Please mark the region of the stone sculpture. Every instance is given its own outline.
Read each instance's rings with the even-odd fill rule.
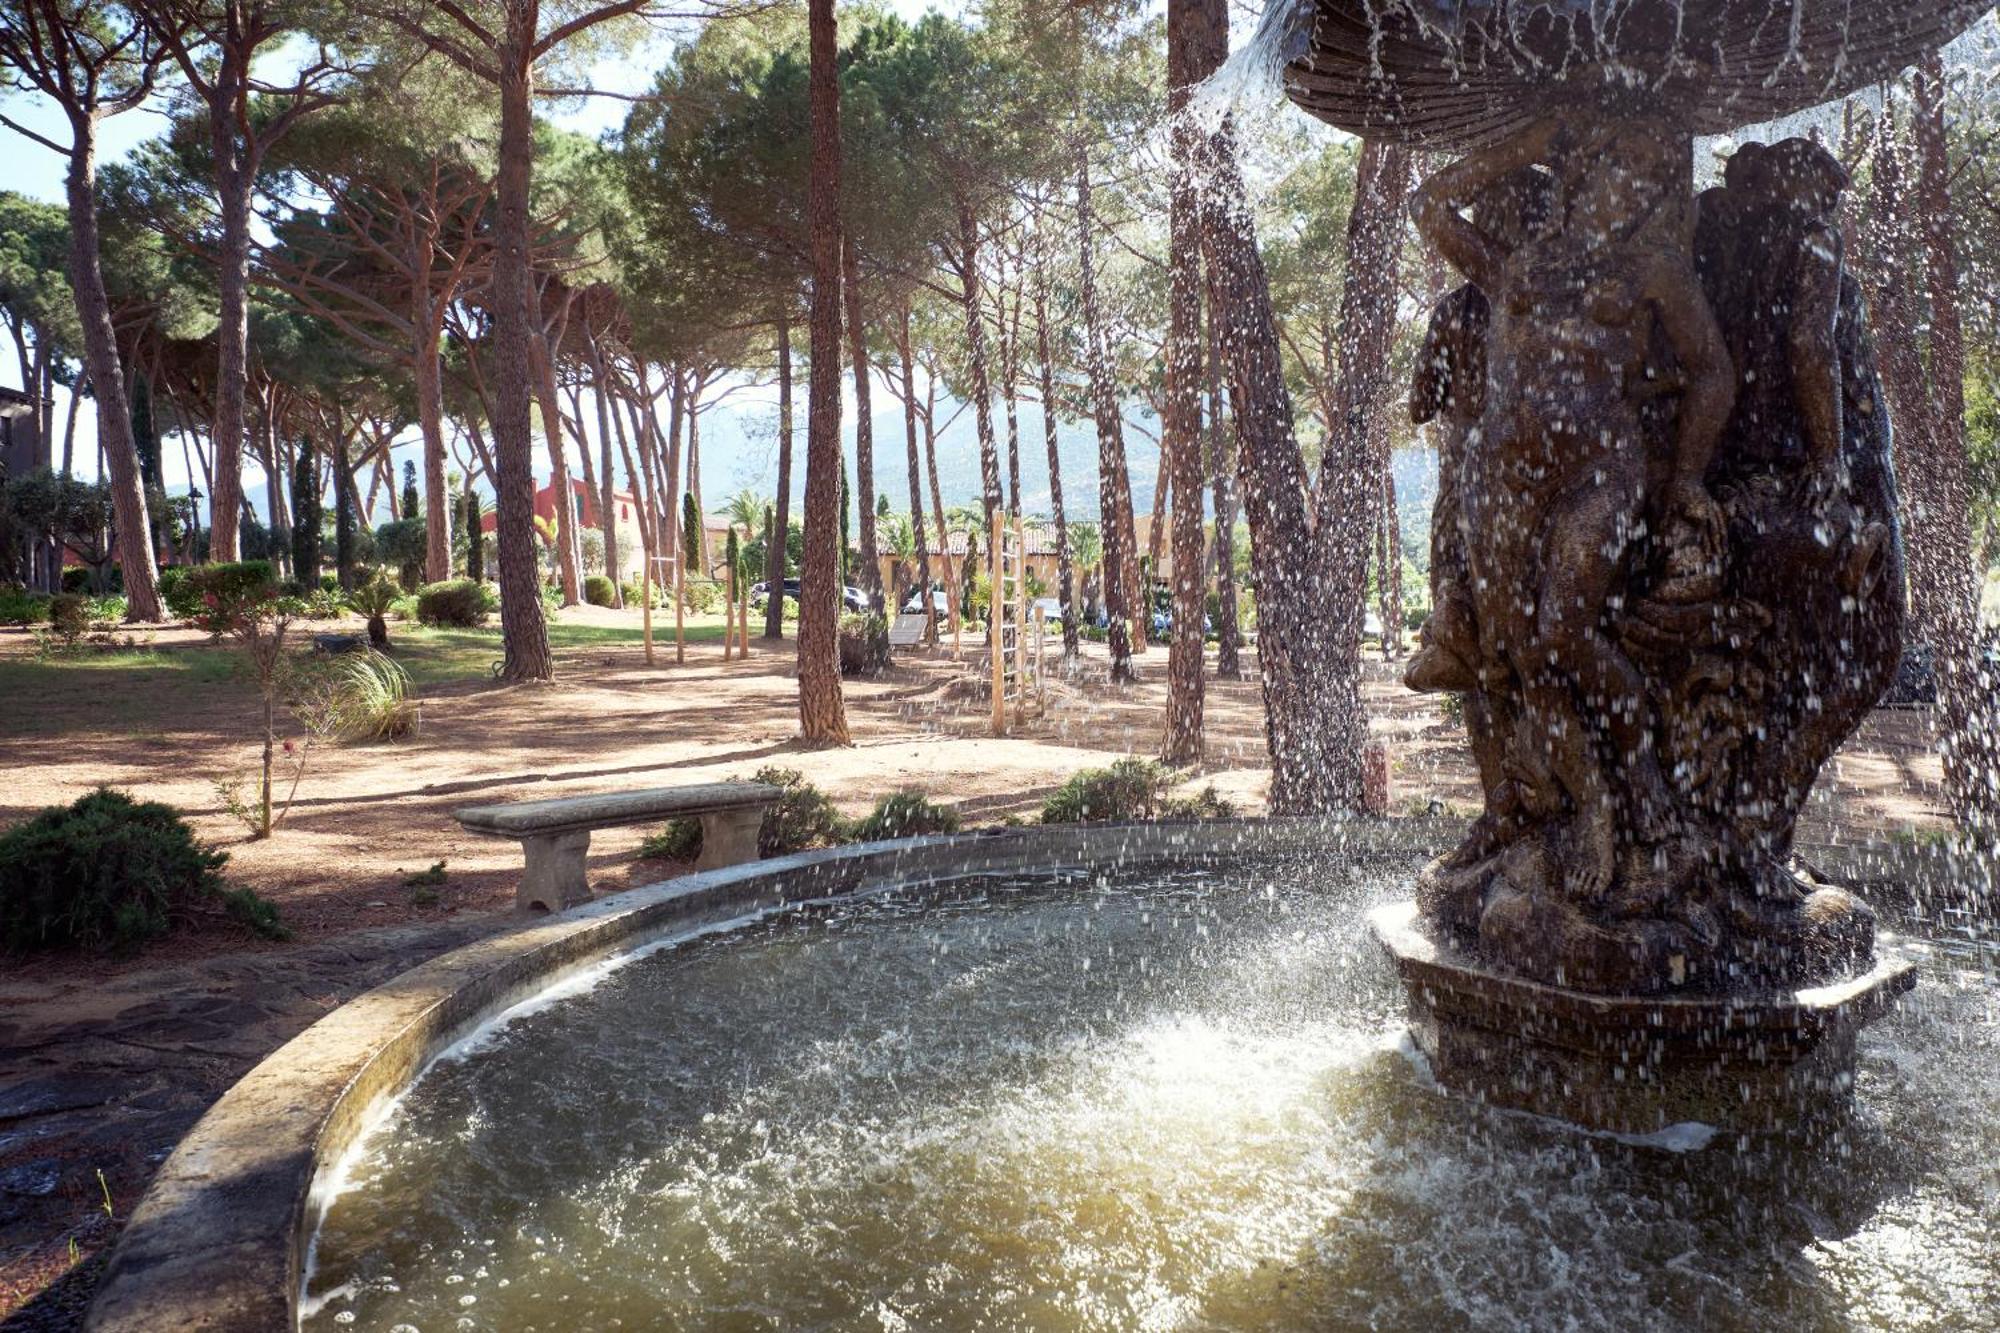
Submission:
[[[1788,864],[1794,824],[1815,776],[1885,687],[1900,653],[1901,591],[1887,431],[1861,304],[1831,223],[1845,176],[1826,154],[1804,140],[1742,150],[1722,187],[1694,201],[1689,132],[1660,117],[1603,114],[1546,119],[1439,172],[1418,191],[1420,230],[1472,283],[1441,307],[1412,403],[1451,413],[1438,521],[1437,625],[1410,671],[1413,688],[1462,690],[1488,807],[1463,845],[1424,872],[1418,902],[1435,930],[1534,980],[1624,996],[1802,984],[1850,969],[1872,950],[1873,918],[1858,900]]]

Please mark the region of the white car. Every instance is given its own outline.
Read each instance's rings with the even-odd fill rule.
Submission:
[[[938,617],[948,617],[950,612],[950,598],[947,592],[941,588],[931,590],[932,603]],[[925,614],[922,592],[917,592],[910,596],[903,608],[903,614]]]
[[[1063,608],[1058,597],[1042,597],[1034,600],[1030,606],[1030,614],[1039,611],[1042,615],[1046,624],[1059,627],[1065,619]]]

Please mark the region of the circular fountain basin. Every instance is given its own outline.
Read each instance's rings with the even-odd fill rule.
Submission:
[[[1998,945],[1965,932],[1908,935],[1894,944],[1927,973],[1922,989],[1861,1039],[1857,1113],[1829,1145],[1722,1136],[1688,1125],[1646,1140],[1620,1139],[1439,1094],[1404,1030],[1402,986],[1368,932],[1366,912],[1403,895],[1420,852],[1325,826],[1260,824],[1178,829],[1048,831],[798,858],[662,886],[531,929],[478,964],[452,956],[461,978],[346,1074],[330,1113],[265,1092],[236,1134],[311,1120],[306,1167],[275,1228],[283,1279],[263,1288],[246,1237],[189,1232],[205,1215],[255,1211],[270,1155],[232,1168],[208,1120],[169,1165],[116,1258],[95,1326],[161,1328],[161,1313],[196,1308],[210,1327],[340,1329],[798,1328],[1825,1327],[1975,1326],[2000,1297],[2000,1010],[1990,985]],[[352,1007],[409,1002],[441,981],[422,969]],[[559,963],[491,980],[522,950]],[[248,1113],[241,1086],[209,1117]]]

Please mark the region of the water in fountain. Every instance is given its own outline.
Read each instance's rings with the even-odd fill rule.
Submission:
[[[319,1232],[306,1329],[846,1328],[1099,1330],[1366,1327],[1827,1329],[1978,1326],[2000,1303],[2000,1185],[1990,1148],[2000,1137],[2000,940],[1933,934],[1891,942],[1924,962],[1926,982],[1900,1015],[1864,1036],[1857,1118],[1830,1142],[1726,1141],[1678,1154],[1437,1095],[1402,1038],[1401,991],[1360,926],[1366,907],[1405,891],[1410,867],[1345,873],[1322,861],[906,890],[785,916],[656,954],[513,1022],[436,1067],[363,1148]]]

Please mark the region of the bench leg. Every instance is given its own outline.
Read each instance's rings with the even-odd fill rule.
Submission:
[[[697,872],[724,868],[756,860],[759,855],[758,841],[764,814],[761,809],[718,812],[701,816],[703,833],[702,852],[696,867]]]
[[[592,895],[585,875],[585,857],[592,837],[588,830],[545,836],[525,837],[522,841],[525,857],[525,872],[517,894],[517,907],[522,910],[538,908],[556,912],[589,901]]]

